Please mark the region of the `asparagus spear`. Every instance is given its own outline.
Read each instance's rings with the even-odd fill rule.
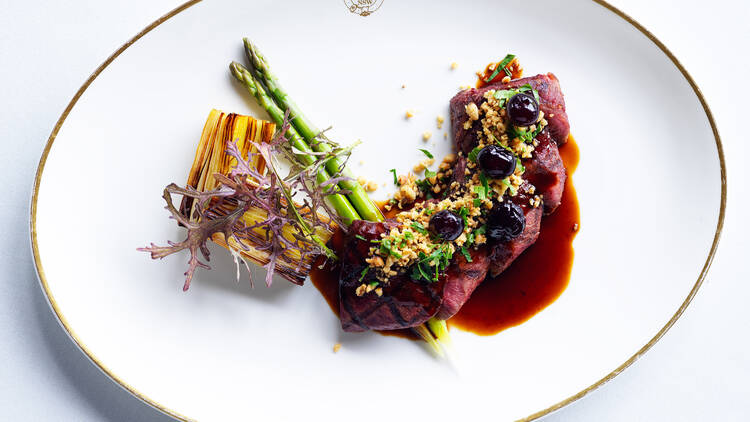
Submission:
[[[281,109],[289,111],[291,123],[312,149],[318,152],[326,152],[331,149],[329,145],[316,139],[322,134],[307,118],[301,110],[281,86],[277,78],[271,71],[266,60],[259,51],[248,39],[244,38],[245,51],[249,60],[252,64],[251,71],[256,78],[263,84]],[[341,188],[351,192],[347,197],[363,219],[369,221],[383,221],[384,217],[377,206],[373,202],[359,183],[353,180],[346,180],[339,183]],[[338,157],[326,163],[326,167],[330,174],[335,174],[343,167],[344,161]],[[354,179],[349,169],[344,167],[342,175],[349,178]]]
[[[230,68],[234,76],[245,85],[249,91],[277,124],[282,124],[284,117],[284,112],[281,108],[290,112],[293,127],[288,132],[293,145],[301,151],[306,152],[310,151],[310,147],[300,137],[300,133],[304,134],[304,138],[313,144],[313,148],[318,147],[317,152],[323,152],[328,145],[315,141],[320,132],[307,119],[296,104],[289,98],[269,69],[264,59],[246,37],[244,41],[248,57],[253,64],[255,75],[251,74],[245,67],[233,61]],[[370,221],[384,221],[383,215],[358,183],[350,181],[348,185],[338,184],[344,189],[351,190],[352,194],[347,195],[350,201],[349,206],[355,205],[356,210],[352,210],[356,220],[361,218]],[[414,328],[415,332],[423,338],[438,356],[443,356],[437,341],[447,346],[452,344],[445,320],[431,318],[428,323]],[[329,171],[334,173],[338,172],[343,163],[339,161],[330,160],[326,166]],[[309,165],[316,158],[310,155],[298,154],[298,158]],[[273,100],[269,97],[266,87],[273,95]],[[347,177],[351,177],[349,171],[345,168]],[[339,208],[332,204],[335,210],[339,213]],[[347,220],[344,215],[339,214],[342,219]],[[262,78],[262,82],[255,78]]]
[[[230,69],[234,76],[245,85],[246,89],[256,98],[258,102],[269,114],[276,123],[282,125],[284,118],[284,113],[273,101],[267,94],[262,86],[256,84],[248,70],[238,63],[232,61]],[[360,219],[359,214],[346,197],[340,194],[333,194],[326,197],[331,205],[342,220],[348,224],[355,220]],[[304,152],[313,152],[293,127],[290,127],[287,132],[287,136],[294,147],[298,150]],[[302,164],[309,165],[314,163],[316,159],[313,155],[307,154],[295,154]],[[330,178],[322,168],[315,177],[319,184],[324,182]]]

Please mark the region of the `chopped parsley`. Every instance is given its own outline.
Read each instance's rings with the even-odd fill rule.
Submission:
[[[515,126],[511,126],[509,131],[513,137],[517,137],[526,143],[532,143],[536,137],[543,129],[542,125],[537,125],[534,131],[531,131],[527,128],[519,128]]]
[[[540,97],[537,90],[535,90],[530,84],[526,84],[518,88],[503,90],[495,90],[494,96],[499,102],[499,106],[503,107],[507,101],[515,95],[519,93],[526,92],[531,92],[538,104],[540,101]]]
[[[398,179],[396,169],[390,169],[392,170],[388,170],[393,174],[393,177],[394,185],[398,186],[400,185],[398,181]]]
[[[488,79],[484,80],[485,83],[489,83],[499,74],[501,70],[504,71],[507,76],[511,76],[511,72],[506,68],[515,58],[515,55],[509,53],[497,66],[493,73]]]
[[[433,154],[431,154],[428,150],[424,149],[418,149],[422,152],[429,158],[432,159],[434,158]]]
[[[468,263],[472,262],[472,259],[470,254],[468,250],[465,246],[462,246],[460,250]]]
[[[484,173],[480,173],[480,180],[482,184],[481,186],[474,186],[473,191],[477,194],[477,198],[475,198],[474,203],[475,206],[480,206],[477,204],[481,204],[481,200],[488,199],[490,198],[491,193],[488,181]]]
[[[420,189],[420,191],[424,192],[426,199],[431,199],[433,198],[432,191],[432,185],[427,178],[423,179],[420,179],[415,181],[416,186]]]
[[[370,267],[368,266],[366,266],[362,271],[358,281],[362,281],[368,272]]]
[[[482,235],[486,232],[486,228],[487,228],[486,224],[484,224],[470,233],[467,237],[467,241],[465,242],[465,246],[468,247],[472,245],[475,241],[477,236]]]
[[[522,163],[520,159],[521,158],[516,157],[516,168],[521,172],[519,173],[524,173],[525,171],[525,167]]]
[[[449,244],[442,244],[428,255],[423,252],[419,252],[419,261],[412,267],[411,277],[417,281],[422,280],[429,282],[437,282],[441,273],[449,266],[453,255]]]
[[[418,222],[414,222],[411,224],[411,228],[422,234],[426,235],[429,233],[428,232],[422,224]]]
[[[463,207],[461,207],[458,212],[458,215],[462,218],[465,225],[468,225],[468,217],[469,211],[467,208]]]
[[[540,97],[537,90],[534,89],[529,83],[526,84],[518,88],[519,93],[520,92],[526,92],[531,91],[537,103],[540,103]]]
[[[511,193],[512,196],[515,196],[517,192],[517,190],[511,183],[508,177],[504,179],[502,179],[502,183],[508,188]]]
[[[507,101],[519,92],[518,90],[514,89],[511,89],[507,90],[496,90],[494,94],[494,98],[496,98],[499,102],[499,107],[503,107]]]
[[[478,197],[475,199],[482,200],[487,199],[487,192],[483,186],[475,186],[473,187],[474,193],[476,193]]]
[[[380,243],[380,247],[379,251],[381,255],[392,255],[398,259],[402,258],[401,254],[393,249],[394,245],[392,244],[391,240],[386,238],[387,239],[383,239]]]
[[[478,155],[482,148],[478,147],[476,147],[469,153],[467,158],[472,162],[476,162],[477,160]]]

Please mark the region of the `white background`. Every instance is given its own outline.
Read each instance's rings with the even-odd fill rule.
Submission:
[[[175,0],[85,1],[49,2],[0,0],[0,161],[0,289],[0,420],[169,420],[123,391],[98,371],[70,341],[49,310],[35,276],[29,248],[28,207],[33,176],[40,153],[59,115],[83,81],[109,54],[146,25],[178,4]],[[729,188],[727,217],[723,237],[711,272],[687,312],[655,347],[616,379],[580,401],[547,418],[552,421],[715,420],[746,420],[750,415],[750,386],[746,377],[750,374],[750,318],[747,304],[750,299],[750,273],[746,266],[750,229],[745,218],[749,204],[748,174],[744,167],[746,152],[745,109],[750,92],[744,80],[750,66],[748,57],[750,5],[744,1],[721,0],[715,2],[622,0],[612,2],[651,30],[678,56],[702,89],[715,114],[726,152]]]

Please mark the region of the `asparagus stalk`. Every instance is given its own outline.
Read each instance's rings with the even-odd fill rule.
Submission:
[[[271,71],[267,62],[256,46],[251,43],[248,39],[244,37],[243,41],[248,59],[252,64],[251,71],[258,81],[263,84],[281,109],[289,111],[290,121],[297,131],[305,140],[311,148],[317,152],[328,152],[331,146],[316,139],[322,134],[307,118],[301,110],[281,86],[277,78]],[[362,219],[369,221],[383,221],[384,218],[380,210],[373,202],[359,183],[354,180],[340,181],[339,185],[342,189],[352,192],[346,195]],[[329,174],[335,174],[345,165],[344,160],[337,157],[325,164]],[[344,168],[341,175],[353,179],[352,173],[348,168]]]
[[[245,85],[247,89],[278,125],[284,121],[284,110],[288,110],[293,127],[289,129],[289,137],[294,147],[303,152],[309,152],[310,148],[304,140],[311,143],[316,152],[324,152],[329,146],[316,140],[320,133],[282,89],[277,79],[270,71],[264,58],[247,38],[243,39],[248,57],[253,65],[254,75],[239,63],[232,62],[230,68],[234,76]],[[343,189],[351,190],[351,194],[347,195],[350,208],[353,204],[357,210],[353,210],[354,219],[364,219],[368,221],[384,221],[383,215],[358,183],[349,181],[338,184]],[[445,320],[432,318],[425,324],[414,328],[415,332],[427,342],[431,349],[439,356],[443,355],[440,344],[447,346],[452,344]],[[335,158],[326,164],[327,171],[336,174],[344,163]],[[303,163],[310,164],[316,159],[313,155],[296,154]],[[343,220],[351,219],[341,214],[337,205],[331,204]],[[351,177],[349,170],[344,168],[346,177]],[[273,100],[268,96],[270,90]]]
[[[280,125],[283,124],[284,117],[284,113],[273,101],[267,94],[262,85],[257,84],[252,76],[246,68],[238,63],[232,62],[230,66],[230,70],[237,79],[244,84],[249,93],[255,97],[260,105],[265,109],[276,123]],[[359,214],[346,197],[340,194],[332,194],[327,197],[331,205],[342,220],[348,224],[355,220],[360,219]],[[292,144],[297,150],[308,153],[312,151],[293,127],[290,127],[287,132],[287,136]],[[310,165],[314,163],[316,159],[313,155],[307,154],[296,154],[296,158],[302,163],[306,165]],[[331,177],[322,169],[316,174],[316,179],[319,184],[324,182]]]

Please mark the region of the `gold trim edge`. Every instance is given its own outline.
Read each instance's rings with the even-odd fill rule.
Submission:
[[[189,0],[154,21],[121,46],[100,65],[95,70],[78,90],[66,107],[52,130],[39,161],[34,181],[30,211],[30,232],[34,264],[41,286],[49,304],[61,325],[71,339],[90,361],[112,380],[141,401],[174,418],[183,421],[193,420],[162,405],[134,388],[116,375],[95,357],[70,327],[51,293],[43,268],[37,242],[36,219],[38,193],[45,164],[54,141],[65,120],[79,99],[90,85],[120,54],[145,35],[174,16],[203,0]],[[626,361],[595,383],[574,395],[549,407],[520,420],[521,421],[533,421],[552,413],[578,400],[614,378],[626,369],[663,337],[685,311],[704,281],[716,253],[725,219],[727,190],[726,169],[722,142],[712,113],[701,91],[690,74],[669,49],[648,30],[627,14],[604,0],[592,0],[632,25],[657,46],[672,62],[687,81],[699,99],[711,127],[715,140],[720,167],[721,194],[719,216],[713,241],[707,258],[695,284],[681,305],[670,319],[647,344],[642,347]]]

